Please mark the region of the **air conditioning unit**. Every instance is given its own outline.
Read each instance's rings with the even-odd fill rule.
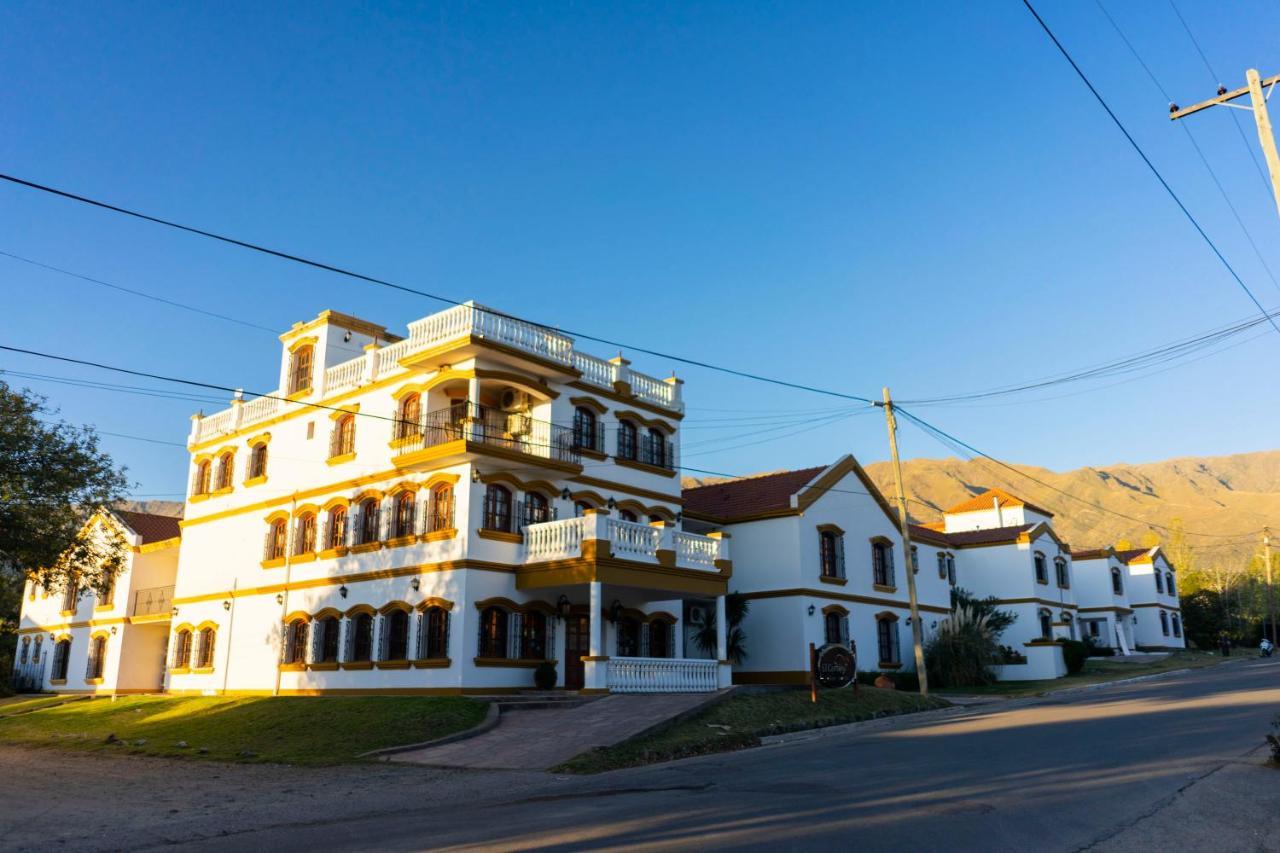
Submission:
[[[527,412],[531,406],[531,402],[530,395],[526,393],[513,388],[508,388],[503,391],[500,398],[500,406],[503,411],[507,413],[518,413]]]

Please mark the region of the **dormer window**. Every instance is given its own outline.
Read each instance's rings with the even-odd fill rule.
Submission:
[[[1034,570],[1036,583],[1048,585],[1048,573],[1046,557],[1043,553],[1037,552],[1034,555]]]
[[[1123,595],[1123,584],[1121,572],[1119,568],[1113,567],[1111,570],[1111,581],[1113,593],[1115,595]]]
[[[288,394],[294,394],[304,392],[310,389],[313,362],[314,348],[310,343],[299,347],[291,353],[289,375]]]
[[[1068,566],[1065,559],[1060,557],[1055,559],[1055,569],[1057,586],[1060,588],[1069,588],[1070,584]]]

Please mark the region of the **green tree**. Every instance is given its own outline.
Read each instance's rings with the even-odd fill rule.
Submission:
[[[742,663],[748,657],[745,647],[747,637],[741,626],[749,612],[749,600],[740,593],[732,593],[725,596],[725,609],[728,626],[726,640],[728,659],[734,663]],[[695,640],[700,649],[705,653],[716,654],[718,645],[715,609],[706,608],[707,617],[690,621],[696,631]]]
[[[976,598],[972,592],[960,587],[954,587],[951,593],[951,610],[956,613],[962,608],[970,610],[975,620],[986,616],[985,624],[997,638],[1017,620],[1016,612],[998,609],[999,598],[991,596],[981,599]]]
[[[100,447],[96,433],[88,427],[77,428],[61,420],[41,396],[0,383],[0,658],[11,648],[25,580],[32,578],[50,591],[71,586],[101,588],[120,570],[124,555],[123,541],[107,526],[86,524],[91,518],[121,500],[128,483],[123,469],[119,469]]]

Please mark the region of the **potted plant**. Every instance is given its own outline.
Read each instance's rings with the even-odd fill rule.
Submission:
[[[541,690],[549,690],[554,688],[558,680],[558,673],[555,665],[547,660],[538,665],[534,672],[534,678],[535,686]]]

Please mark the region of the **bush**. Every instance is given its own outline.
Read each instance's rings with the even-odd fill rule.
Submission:
[[[1072,675],[1081,672],[1090,652],[1090,646],[1086,642],[1074,640],[1062,641],[1063,653],[1068,675]]]
[[[937,631],[925,648],[926,665],[931,685],[942,687],[967,687],[991,684],[996,680],[991,666],[1001,661],[997,640],[999,635],[991,626],[992,614],[961,604],[949,617],[941,622]]]
[[[534,670],[534,681],[537,688],[543,690],[549,690],[555,688],[558,678],[558,674],[555,665],[549,662],[543,662]]]
[[[877,678],[881,676],[886,677],[893,682],[896,690],[912,692],[919,692],[920,687],[918,675],[914,672],[890,672],[871,670],[871,671],[857,671],[857,682],[862,685],[873,686]]]

